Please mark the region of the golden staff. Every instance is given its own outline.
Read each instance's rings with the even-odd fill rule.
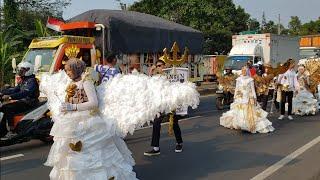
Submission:
[[[178,54],[180,51],[179,47],[177,43],[178,42],[174,42],[170,52],[172,53],[172,57],[170,57],[170,55],[168,52],[167,48],[164,48],[163,52],[164,54],[159,59],[165,62],[165,64],[168,64],[173,66],[172,70],[174,75],[176,72],[174,67],[182,64],[185,63],[188,58],[189,50],[187,47],[185,47],[183,55],[182,54],[181,58],[178,58]],[[169,127],[168,132],[170,136],[173,136],[173,131],[174,113],[175,113],[174,111],[169,113]]]

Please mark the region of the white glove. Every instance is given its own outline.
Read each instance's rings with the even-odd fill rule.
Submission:
[[[73,111],[77,110],[77,105],[76,104],[66,103],[62,103],[60,107],[60,111],[62,112]]]

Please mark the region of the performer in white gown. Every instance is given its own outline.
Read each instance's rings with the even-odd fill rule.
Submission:
[[[124,142],[120,137],[115,135],[114,128],[112,122],[107,123],[97,114],[98,102],[95,88],[93,82],[84,78],[81,76],[85,68],[85,63],[77,59],[70,59],[65,66],[65,70],[67,74],[72,80],[68,86],[66,99],[62,104],[59,110],[65,113],[57,117],[51,131],[51,135],[54,136],[54,143],[51,148],[47,161],[45,165],[54,167],[50,174],[50,179],[57,180],[105,180],[109,178],[124,179],[136,179],[136,176],[132,169],[134,162],[130,152]]]
[[[150,123],[160,112],[169,112],[180,106],[185,107],[191,106],[195,109],[199,103],[199,95],[194,84],[188,82],[184,83],[170,83],[167,79],[159,77],[151,77],[141,74],[118,75],[111,80],[96,87],[93,85],[93,70],[83,73],[85,67],[85,63],[78,59],[69,59],[65,66],[65,70],[52,75],[44,75],[41,81],[40,89],[48,97],[48,104],[54,123],[50,134],[54,137],[54,142],[52,146],[45,165],[53,167],[49,176],[51,180],[106,180],[110,179],[123,180],[132,180],[137,179],[136,175],[133,171],[134,161],[123,139],[129,133],[133,133],[135,129],[142,126],[146,123]]]
[[[309,77],[308,72],[305,71],[305,69],[304,65],[300,65],[298,69],[297,80],[298,78],[299,87],[298,94],[294,97],[293,102],[293,112],[297,115],[315,115],[317,111],[317,101],[313,95],[309,90]]]
[[[236,86],[234,98],[234,102],[231,104],[231,108],[228,112],[224,113],[220,119],[220,125],[221,125],[227,128],[234,129],[239,129],[247,131],[254,133],[258,132],[261,133],[266,133],[274,131],[272,124],[267,118],[268,113],[261,109],[261,108],[257,103],[256,99],[256,95],[254,85],[254,80],[246,74],[246,66],[242,70],[241,75],[236,81]]]

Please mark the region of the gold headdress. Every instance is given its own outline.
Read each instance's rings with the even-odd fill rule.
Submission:
[[[71,45],[71,46],[65,49],[65,55],[69,58],[67,59],[76,58],[79,52],[80,52],[80,48],[79,48],[75,45]]]

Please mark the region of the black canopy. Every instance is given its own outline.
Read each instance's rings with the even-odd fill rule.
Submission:
[[[203,36],[201,32],[192,28],[163,19],[152,15],[132,11],[110,10],[97,9],[99,10],[90,10],[74,17],[69,20],[70,22],[79,21],[89,21],[102,24],[106,27],[106,46],[107,50],[117,53],[152,53],[161,52],[166,47],[170,49],[174,41],[176,41],[182,52],[184,47],[188,47],[191,54],[199,54],[202,52],[203,40]],[[98,37],[97,42],[101,43]]]

